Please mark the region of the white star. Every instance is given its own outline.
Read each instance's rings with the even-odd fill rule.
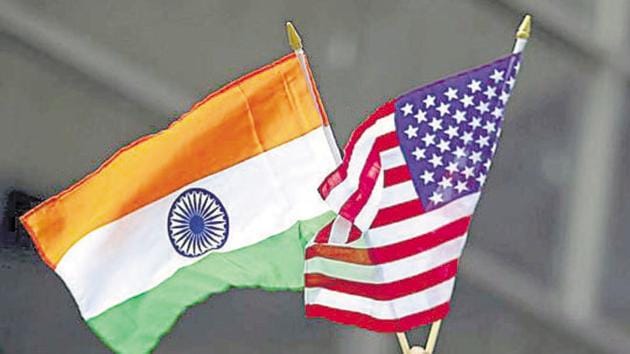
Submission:
[[[451,101],[458,98],[457,94],[458,90],[452,87],[449,87],[447,91],[443,94],[447,97],[448,101]]]
[[[499,97],[499,99],[502,103],[504,105],[506,104],[510,96],[508,92],[507,91],[503,91]]]
[[[485,131],[486,129],[487,134],[489,134],[495,131],[496,129],[496,124],[493,122],[489,121],[488,120],[483,128]]]
[[[420,149],[419,147],[415,147],[414,151],[412,153],[417,161],[421,159],[422,158],[426,158],[425,153],[425,149]]]
[[[432,158],[428,161],[433,165],[433,168],[435,168],[439,166],[443,166],[442,158],[443,157],[436,154],[433,154]]]
[[[451,139],[458,135],[458,128],[455,126],[449,126],[447,130],[444,133]]]
[[[489,136],[479,136],[479,137],[476,141],[477,145],[478,144],[480,149],[486,146],[490,146],[489,141]]]
[[[503,114],[503,109],[499,108],[500,107],[495,107],[492,113],[491,113],[494,118],[497,119],[501,118]]]
[[[450,150],[449,141],[442,139],[438,145],[437,143],[437,148],[439,149],[441,153],[443,153]]]
[[[468,190],[468,188],[465,181],[459,181],[455,187],[454,188],[457,192],[461,194],[463,192]]]
[[[408,139],[410,139],[416,137],[417,137],[417,135],[418,127],[413,127],[412,125],[408,125],[408,128],[403,132],[406,134]]]
[[[481,119],[478,117],[473,117],[472,121],[469,124],[469,125],[473,130],[478,128],[481,127]]]
[[[481,91],[481,81],[473,79],[467,86],[473,94],[474,93],[478,91]]]
[[[462,173],[465,177],[469,179],[470,178],[474,176],[474,167],[472,166],[468,166],[470,167],[465,167]]]
[[[464,132],[464,133],[461,139],[464,144],[465,145],[469,144],[473,139],[473,135],[472,132]]]
[[[465,157],[466,155],[465,149],[462,147],[457,147],[453,153],[457,159],[461,159]]]
[[[492,162],[489,158],[483,165],[485,168],[487,173],[487,170],[488,172],[491,166]]]
[[[443,202],[443,198],[441,193],[439,193],[436,191],[435,190],[430,198],[429,196],[429,200],[435,204],[437,204]]]
[[[476,164],[482,161],[481,152],[479,151],[473,151],[469,158],[474,164]]]
[[[429,126],[434,130],[432,131],[437,131],[442,129],[442,119],[434,118],[429,124]]]
[[[514,67],[514,68],[517,74],[520,70],[520,62],[517,62]]]
[[[466,116],[465,111],[459,110],[457,110],[453,116],[453,117],[459,125],[460,124],[464,121],[466,120]]]
[[[460,100],[460,101],[464,108],[468,108],[468,107],[473,105],[474,104],[473,100],[473,96],[465,94]]]
[[[445,103],[443,101],[437,109],[440,113],[440,117],[441,115],[442,117],[447,114],[450,114],[450,104],[447,104]]]
[[[425,170],[423,174],[420,177],[425,185],[431,182],[434,182],[434,177],[433,179],[434,173],[432,172],[427,171],[429,170]]]
[[[426,122],[427,120],[426,116],[426,112],[425,112],[420,109],[418,109],[418,111],[414,116],[416,119],[418,124],[423,123],[421,122]]]
[[[431,145],[435,144],[435,138],[436,136],[427,132],[423,138],[421,139],[427,147]]]
[[[476,108],[479,113],[482,114],[483,114],[489,111],[489,104],[488,102],[480,101]]]
[[[424,104],[427,109],[433,106],[435,106],[435,101],[436,97],[432,95],[427,95],[425,99],[423,101]]]
[[[496,69],[495,69],[493,73],[490,77],[493,81],[494,79],[495,84],[497,84],[503,80],[504,78],[504,71],[500,71]]]
[[[488,100],[490,100],[498,95],[496,93],[496,88],[491,86],[488,86],[485,91],[484,94]]]
[[[452,187],[452,179],[453,178],[444,176],[440,182],[438,182],[438,184],[441,188],[445,190],[448,188]]]
[[[453,174],[459,171],[458,164],[457,162],[451,162],[445,169],[452,174]]]
[[[512,90],[515,84],[515,79],[514,77],[510,77],[507,81],[507,83],[506,81],[507,85],[511,88],[509,89]]]
[[[406,103],[401,109],[402,112],[405,117],[408,115],[413,113],[413,105],[410,103]]]
[[[487,176],[485,174],[481,173],[480,174],[476,179],[476,180],[482,187],[485,183],[486,179]]]

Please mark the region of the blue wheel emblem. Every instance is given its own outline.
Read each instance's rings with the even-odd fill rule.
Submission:
[[[190,257],[198,257],[212,250],[221,248],[227,240],[229,232],[229,219],[225,208],[221,202],[213,193],[201,188],[191,188],[181,193],[175,200],[170,209],[167,220],[167,228],[170,241],[177,252],[183,256]]]

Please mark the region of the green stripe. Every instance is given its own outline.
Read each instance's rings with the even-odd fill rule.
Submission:
[[[117,353],[148,353],[158,344],[160,337],[167,333],[187,307],[202,302],[212,295],[223,292],[231,288],[259,288],[270,291],[287,290],[298,291],[303,289],[304,247],[317,231],[334,217],[334,213],[327,213],[309,220],[299,222],[284,232],[251,246],[227,253],[213,253],[193,265],[181,269],[168,279],[149,291],[128,300],[87,321],[88,325],[102,341]]]

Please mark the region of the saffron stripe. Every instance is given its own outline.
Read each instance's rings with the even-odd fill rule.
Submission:
[[[322,119],[309,91],[308,86],[296,55],[292,53],[277,61],[239,79],[208,96],[166,129],[139,139],[118,151],[95,171],[61,193],[52,197],[23,216],[21,220],[33,239],[41,256],[53,270],[66,252],[87,234],[204,177],[214,174],[304,135],[323,125]]]

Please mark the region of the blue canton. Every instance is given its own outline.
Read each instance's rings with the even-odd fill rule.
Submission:
[[[415,187],[425,210],[432,210],[463,196],[478,192],[484,185],[501,132],[504,110],[515,83],[520,64],[521,54],[514,54],[487,65],[461,73],[451,77],[420,88],[403,95],[396,100],[395,118],[397,135]]]

